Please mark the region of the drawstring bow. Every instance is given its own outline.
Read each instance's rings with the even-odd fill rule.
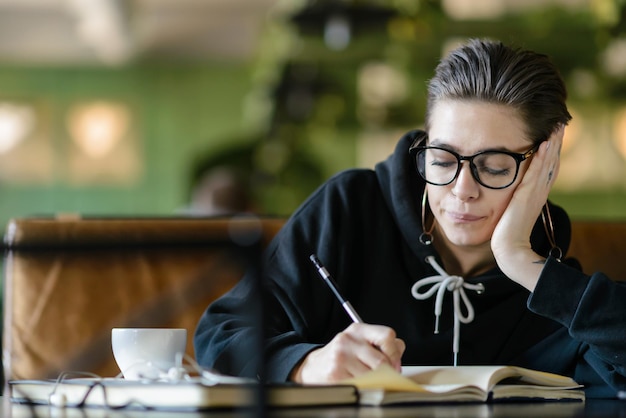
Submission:
[[[457,366],[459,348],[460,330],[460,323],[468,324],[474,320],[474,309],[464,289],[476,291],[478,295],[484,292],[484,287],[482,283],[473,284],[467,282],[460,276],[449,275],[436,261],[434,256],[427,256],[426,261],[440,274],[421,279],[414,283],[411,290],[412,295],[415,299],[422,300],[427,299],[436,293],[435,308],[435,326],[434,333],[439,334],[439,319],[441,314],[443,303],[443,299],[446,291],[452,292],[453,300],[454,317],[453,332],[453,365]],[[432,285],[429,289],[420,294],[420,287]],[[462,302],[467,313],[463,315],[461,304]]]

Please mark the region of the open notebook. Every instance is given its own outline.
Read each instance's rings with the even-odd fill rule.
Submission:
[[[358,387],[361,405],[379,405],[418,402],[482,402],[518,399],[535,400],[585,400],[585,395],[582,386],[569,377],[512,366],[405,366],[400,374],[387,365],[358,377],[344,382]]]

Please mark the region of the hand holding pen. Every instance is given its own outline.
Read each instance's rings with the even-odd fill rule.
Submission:
[[[326,345],[309,353],[300,364],[294,370],[291,375],[293,381],[305,383],[330,383],[359,375],[377,367],[385,362],[400,371],[401,357],[405,348],[404,342],[396,337],[395,332],[389,327],[364,323],[349,302],[343,298],[337,285],[328,272],[316,256],[312,255],[310,259],[314,264],[319,275],[329,287],[341,305],[353,322],[350,326],[338,334]]]

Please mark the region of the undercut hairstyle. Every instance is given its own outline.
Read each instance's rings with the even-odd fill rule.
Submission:
[[[516,110],[524,123],[529,140],[536,144],[545,140],[562,125],[566,125],[572,118],[566,106],[567,92],[565,84],[557,68],[546,55],[523,49],[509,47],[500,42],[482,39],[472,39],[467,43],[454,50],[441,60],[436,68],[434,77],[429,81],[425,123],[427,132],[431,115],[434,105],[443,100],[472,100],[509,106]]]

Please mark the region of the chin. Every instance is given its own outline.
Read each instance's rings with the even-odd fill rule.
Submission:
[[[468,229],[462,228],[452,227],[445,230],[447,240],[453,245],[467,247],[484,245],[484,244],[489,242],[490,238],[490,234],[487,234],[485,231]]]
[[[485,245],[485,244],[489,242],[485,240],[476,240],[475,238],[472,238],[468,239],[463,239],[455,240],[451,241],[452,244],[458,247],[477,247]]]

